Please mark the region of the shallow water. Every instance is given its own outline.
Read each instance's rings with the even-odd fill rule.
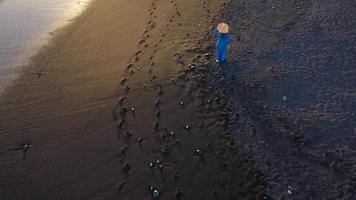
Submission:
[[[50,32],[67,23],[69,19],[71,19],[81,13],[90,0],[0,0],[0,93],[11,80],[15,78],[19,69],[15,67],[17,66],[25,64],[29,57],[37,52],[38,49],[46,43],[51,35]]]

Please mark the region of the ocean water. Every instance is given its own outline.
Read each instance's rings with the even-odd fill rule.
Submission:
[[[0,95],[6,86],[14,79],[15,79],[21,69],[19,66],[24,65],[32,55],[33,55],[38,51],[40,47],[46,44],[51,36],[51,32],[67,23],[76,16],[80,14],[87,6],[90,0],[0,0]]]

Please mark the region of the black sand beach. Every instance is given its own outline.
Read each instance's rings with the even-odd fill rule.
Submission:
[[[36,56],[20,78],[0,100],[0,196],[5,199],[153,199],[153,189],[159,191],[158,199],[222,199],[226,200],[249,199],[355,199],[356,184],[355,145],[355,90],[353,54],[355,45],[354,31],[355,9],[353,1],[334,2],[312,1],[261,1],[234,0],[227,2],[210,0],[202,1],[174,0],[124,1],[94,1],[84,14],[55,35],[53,42]],[[230,23],[233,37],[228,64],[219,65],[214,62],[214,39],[211,32],[220,20]],[[46,72],[39,76],[38,71]]]
[[[356,9],[354,1],[291,1],[287,3],[283,1],[232,1],[229,11],[224,15],[223,20],[231,22],[233,30],[238,30],[241,41],[233,44],[231,59],[232,63],[225,67],[226,79],[225,86],[231,90],[229,97],[236,102],[230,106],[232,119],[236,119],[233,128],[233,135],[243,151],[248,153],[256,161],[257,165],[269,178],[269,195],[274,199],[356,199],[356,137],[355,133],[356,119],[355,72],[355,52],[356,40],[355,33]],[[233,80],[229,78],[234,75],[237,79]]]

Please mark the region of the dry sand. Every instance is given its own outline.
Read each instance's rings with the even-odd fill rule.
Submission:
[[[214,19],[225,7],[223,1],[158,0],[144,1],[111,0],[97,1],[92,3],[84,14],[76,19],[72,24],[58,31],[51,44],[42,50],[25,69],[21,76],[1,98],[0,129],[0,196],[6,199],[151,199],[147,186],[152,185],[160,189],[162,199],[174,199],[178,188],[182,191],[181,199],[261,199],[266,189],[266,178],[254,168],[254,163],[238,151],[227,129],[228,120],[224,108],[226,104],[223,91],[210,85],[209,81],[214,74],[214,66],[208,62],[211,42],[207,42]],[[24,160],[20,146],[27,143],[32,144]],[[162,162],[150,169],[149,163],[158,161]],[[203,155],[197,155],[196,149],[202,150]],[[187,67],[194,62],[195,69]],[[179,105],[182,100],[185,106]]]

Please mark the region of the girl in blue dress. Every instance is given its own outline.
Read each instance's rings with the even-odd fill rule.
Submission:
[[[231,41],[231,37],[229,33],[229,26],[225,23],[219,23],[217,27],[214,32],[217,39],[216,48],[216,60],[218,63],[222,63],[226,62],[227,53],[228,45],[229,45]]]

